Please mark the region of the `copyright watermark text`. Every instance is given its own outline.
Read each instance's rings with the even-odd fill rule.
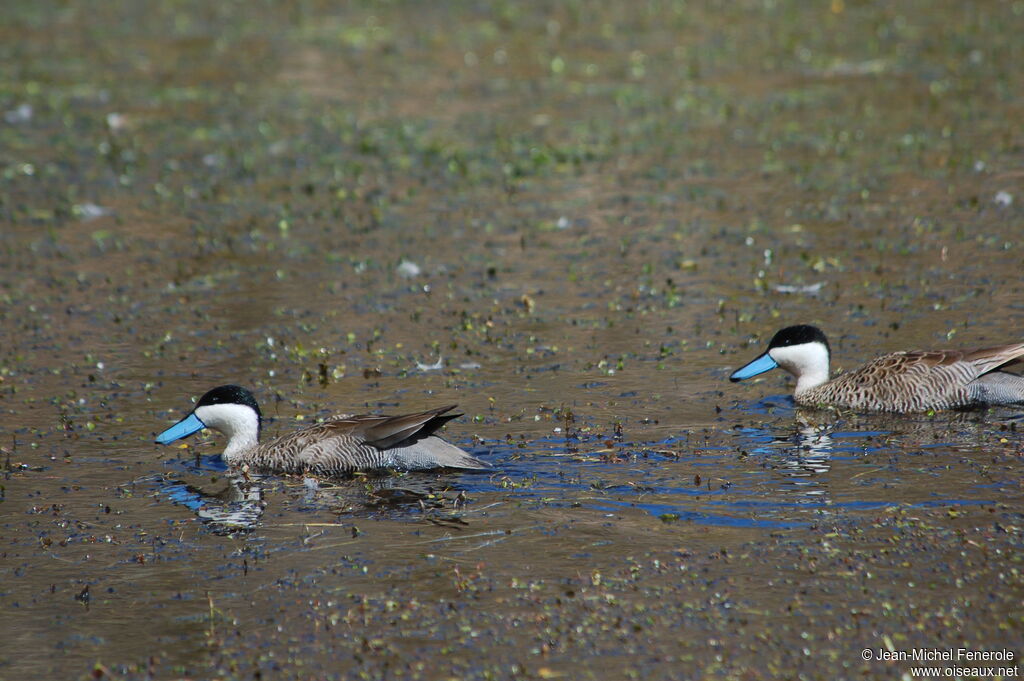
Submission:
[[[865,661],[943,663],[951,663],[947,665],[913,667],[909,668],[909,678],[961,678],[966,677],[981,678],[990,677],[1013,678],[1019,677],[1018,654],[1010,649],[979,650],[964,648],[913,648],[905,650],[894,649],[890,644],[886,647],[864,648],[861,652],[861,658]]]

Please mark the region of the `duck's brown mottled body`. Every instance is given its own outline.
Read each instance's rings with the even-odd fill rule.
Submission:
[[[835,406],[863,410],[899,412],[912,412],[973,407],[988,404],[1003,404],[1024,401],[1024,377],[997,369],[1019,361],[1024,357],[1024,343],[965,351],[950,350],[895,352],[876,358],[862,367],[834,378],[820,385],[795,392],[794,397],[797,403],[810,406]]]
[[[382,469],[412,470],[430,468],[487,469],[489,465],[433,434],[446,422],[461,414],[445,414],[455,407],[451,405],[414,414],[395,416],[360,415],[344,417],[318,424],[236,453],[226,458],[231,465],[246,465],[261,470],[296,473],[307,472],[330,475]]]

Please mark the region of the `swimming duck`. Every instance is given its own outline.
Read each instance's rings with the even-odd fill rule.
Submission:
[[[235,385],[225,385],[212,389],[203,395],[189,414],[156,437],[156,442],[165,445],[207,428],[221,432],[229,438],[222,456],[226,463],[233,466],[248,465],[254,469],[269,472],[312,473],[330,475],[382,469],[423,470],[440,468],[487,469],[492,467],[434,434],[445,422],[462,415],[448,413],[455,405],[399,416],[364,415],[340,415],[263,444],[259,442],[262,417],[257,402],[249,390]]]
[[[829,380],[830,346],[823,332],[810,324],[786,327],[775,334],[764,353],[732,374],[729,380],[737,382],[780,367],[797,377],[794,398],[798,404],[809,406],[833,406],[872,411],[909,412],[1010,404],[1024,402],[1024,377],[1001,369],[1024,359],[1024,343],[971,350],[950,350],[895,352],[875,358],[862,367]]]

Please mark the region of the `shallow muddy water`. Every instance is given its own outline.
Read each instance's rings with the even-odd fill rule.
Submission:
[[[172,3],[11,3],[0,31],[0,407],[0,678],[330,678],[477,679],[904,678],[912,663],[862,658],[862,650],[965,649],[1024,653],[1022,410],[1009,408],[896,417],[796,409],[781,371],[734,386],[726,379],[785,324],[816,323],[829,334],[838,370],[889,350],[997,345],[1024,337],[1024,160],[1021,115],[1024,3],[835,2],[811,8],[802,3],[447,3]],[[425,473],[339,480],[278,476],[237,480],[219,459],[220,435],[160,448],[152,440],[208,388],[231,381],[253,389],[274,435],[342,411],[402,412],[459,403],[445,437],[496,466],[488,473]]]

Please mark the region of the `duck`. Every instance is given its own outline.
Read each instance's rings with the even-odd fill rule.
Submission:
[[[329,476],[390,469],[405,471],[444,469],[486,470],[492,466],[439,437],[435,432],[447,422],[463,414],[451,413],[456,404],[403,415],[335,415],[324,421],[261,444],[262,414],[251,391],[236,385],[222,385],[206,392],[187,415],[155,437],[158,444],[167,445],[205,428],[220,432],[229,439],[221,457],[231,467],[244,467],[265,473],[308,473]]]
[[[1024,377],[1003,369],[1024,359],[1024,343],[1012,344],[969,350],[901,351],[879,356],[859,368],[830,379],[830,345],[824,333],[813,325],[801,324],[780,329],[771,339],[765,352],[730,375],[730,381],[738,382],[780,367],[795,376],[794,401],[801,406],[847,408],[855,410],[906,413],[969,408],[991,405],[1010,405],[1024,402]]]

